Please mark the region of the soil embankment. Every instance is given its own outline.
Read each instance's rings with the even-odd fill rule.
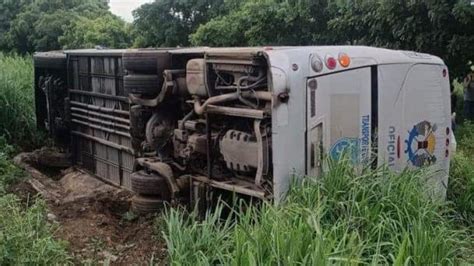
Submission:
[[[65,165],[60,163],[52,167],[48,167],[45,162],[46,156],[52,156],[56,164],[61,157],[56,154],[48,154],[52,151],[40,151],[42,152],[25,153],[18,155],[15,159],[15,163],[24,169],[32,177],[14,186],[10,190],[21,197],[25,202],[39,195],[47,201],[49,210],[48,217],[50,222],[59,224],[55,237],[69,243],[69,251],[75,263],[99,263],[108,262],[114,265],[139,265],[153,263],[163,264],[166,254],[165,246],[162,240],[155,238],[159,234],[154,226],[152,217],[138,217],[129,211],[131,192],[107,184],[88,174],[71,167],[61,170]],[[37,158],[42,158],[41,163]]]

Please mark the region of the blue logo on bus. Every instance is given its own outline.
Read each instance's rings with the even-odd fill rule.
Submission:
[[[339,160],[344,156],[349,156],[350,159],[351,157],[352,162],[357,163],[358,161],[358,154],[359,140],[356,138],[341,138],[335,143],[334,143],[329,152],[330,155],[333,160]]]

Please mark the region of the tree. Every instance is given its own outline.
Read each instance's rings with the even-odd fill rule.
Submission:
[[[135,41],[135,46],[143,47],[154,46],[166,46],[170,47],[177,46],[189,46],[189,35],[196,30],[199,25],[205,23],[225,9],[225,5],[224,0],[156,0],[155,2],[148,4],[142,6],[133,12],[135,33],[137,37]]]
[[[89,19],[85,17],[80,17],[76,20],[73,21],[72,25],[65,30],[64,36],[60,37],[59,40],[64,49],[83,48],[92,48],[98,45],[114,48],[126,48],[131,44],[130,28],[122,19],[110,14],[93,19]]]
[[[467,1],[444,0],[434,1],[424,1],[420,0],[404,1],[382,0],[369,0],[367,1],[348,1],[338,6],[338,10],[329,22],[329,27],[334,34],[333,39],[334,43],[359,44],[378,46],[397,49],[412,50],[433,54],[442,58],[449,66],[452,78],[463,77],[470,67],[474,58],[474,8],[470,7]]]
[[[35,51],[39,51],[60,49],[59,38],[63,35],[65,30],[76,20],[81,17],[93,18],[103,16],[110,13],[108,10],[108,6],[105,1],[99,0],[39,0],[31,1],[20,0],[17,4],[13,4],[9,9],[10,22],[8,26],[4,26],[7,30],[4,39],[2,49],[15,51],[21,53],[30,53]]]
[[[218,17],[199,27],[195,33],[191,35],[192,44],[197,45],[226,46],[247,46],[270,45],[297,45],[320,44],[325,42],[328,16],[326,12],[328,4],[326,0],[313,1],[309,0],[259,0],[255,1],[247,1],[231,12],[227,15]]]
[[[6,49],[9,46],[8,41],[7,34],[11,26],[11,22],[21,10],[22,7],[31,2],[31,0],[0,0],[0,50]]]

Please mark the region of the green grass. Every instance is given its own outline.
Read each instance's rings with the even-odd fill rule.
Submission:
[[[23,172],[11,162],[11,156],[15,148],[5,143],[5,138],[0,137],[0,265],[63,265],[70,262],[65,243],[58,241],[53,237],[56,227],[47,222],[46,215],[47,210],[45,202],[39,199],[23,204],[14,194],[7,194],[7,188],[25,176]]]
[[[421,172],[405,172],[398,176],[384,169],[369,171],[361,175],[356,174],[348,163],[332,164],[328,173],[318,180],[306,178],[302,184],[293,186],[286,201],[280,207],[265,202],[261,207],[247,206],[244,211],[234,212],[237,219],[227,218],[222,219],[223,202],[201,222],[194,214],[189,215],[180,210],[172,209],[166,214],[163,233],[167,243],[170,261],[176,265],[186,265],[196,263],[200,265],[289,265],[360,264],[431,265],[439,263],[444,264],[456,264],[465,259],[472,238],[456,224],[457,220],[448,202],[434,201],[429,198],[420,182],[425,174]]]
[[[66,250],[66,244],[57,240],[52,237],[57,227],[47,222],[46,217],[46,205],[44,201],[38,199],[30,206],[26,208],[22,204],[18,198],[11,194],[6,196],[0,197],[0,265],[63,265],[71,262]]]
[[[471,230],[474,234],[474,124],[466,121],[465,123],[459,126],[456,132],[457,146],[457,152],[451,164],[449,185],[448,186],[448,199],[453,202],[455,209],[457,213]]]
[[[47,222],[46,216],[47,210],[45,202],[39,199],[25,204],[20,201],[15,195],[7,194],[9,186],[22,179],[25,175],[11,160],[13,155],[20,149],[33,149],[42,142],[42,137],[37,133],[34,116],[33,91],[33,70],[31,57],[5,56],[0,53],[0,265],[62,265],[70,263],[70,259],[66,250],[66,244],[53,238],[56,226]]]
[[[0,136],[0,197],[6,193],[7,187],[16,182],[24,175],[20,169],[13,164],[11,160],[11,156],[14,150],[12,146],[7,144],[4,137]]]
[[[32,56],[25,57],[13,55],[8,56],[0,53],[0,136],[4,136],[9,143],[24,150],[30,150],[35,148],[41,144],[44,138],[36,129],[35,115],[34,94],[33,86],[34,82]]]

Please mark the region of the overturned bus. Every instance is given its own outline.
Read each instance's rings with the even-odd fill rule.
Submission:
[[[428,167],[433,170],[430,182],[442,196],[446,192],[449,169],[451,129],[449,80],[447,68],[440,58],[426,54],[355,46],[316,46],[308,47],[198,48],[114,50],[76,50],[35,54],[35,95],[38,127],[49,131],[59,145],[69,152],[75,166],[115,185],[124,187],[136,193],[131,205],[137,212],[152,212],[160,209],[164,202],[205,202],[210,192],[227,191],[255,198],[280,200],[288,189],[292,177],[319,176],[324,170],[323,160],[327,156],[337,159],[345,152],[355,164],[384,165],[395,171],[411,168]]]

